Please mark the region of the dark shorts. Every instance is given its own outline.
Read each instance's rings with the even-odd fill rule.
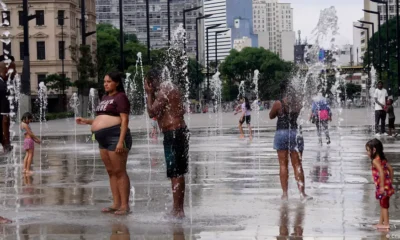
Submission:
[[[248,116],[245,116],[241,119],[239,121],[240,124],[243,124],[245,121],[248,126],[251,122],[251,115]]]
[[[176,130],[164,132],[164,150],[166,163],[167,173],[167,178],[174,178],[182,176],[188,172],[189,145],[190,131],[186,128],[182,128]]]
[[[379,199],[380,203],[381,208],[388,209],[390,205],[389,203],[390,201],[390,197],[386,196],[383,196],[380,200]]]
[[[109,151],[115,151],[116,148],[119,141],[119,139],[121,131],[121,125],[117,125],[112,127],[106,128],[93,132],[94,135],[96,140],[98,141],[100,150],[101,149],[106,149]],[[132,138],[129,127],[125,137],[124,144],[124,148],[130,150],[132,146]]]
[[[0,113],[3,114],[9,114],[10,112],[10,103],[8,99],[4,96],[0,96],[1,100],[0,98]]]
[[[274,149],[277,150],[285,150],[303,152],[304,148],[304,144],[303,137],[297,135],[297,129],[293,129],[289,130],[290,129],[285,129],[283,130],[277,130],[275,134],[274,141]]]
[[[389,118],[389,128],[394,129],[395,127],[395,118]]]

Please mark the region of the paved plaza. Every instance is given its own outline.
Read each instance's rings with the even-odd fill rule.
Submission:
[[[392,230],[388,233],[374,231],[370,225],[377,223],[379,216],[379,209],[371,176],[370,163],[365,151],[365,144],[372,136],[369,130],[373,114],[365,109],[344,109],[338,117],[339,110],[334,110],[331,146],[319,147],[314,125],[304,124],[305,148],[303,164],[306,178],[306,192],[315,199],[304,203],[300,201],[292,170],[289,183],[290,197],[288,204],[280,201],[279,165],[276,153],[272,148],[275,122],[268,120],[268,111],[260,112],[260,123],[253,112],[253,124],[255,128],[255,137],[253,141],[239,139],[236,125],[239,117],[229,113],[222,114],[223,124],[222,131],[215,129],[215,116],[211,114],[196,114],[190,116],[191,135],[190,156],[190,172],[187,176],[187,182],[185,208],[187,217],[182,221],[173,221],[164,216],[172,207],[170,183],[166,177],[161,135],[158,140],[147,140],[146,122],[143,117],[132,117],[130,125],[134,141],[128,160],[128,171],[133,188],[131,206],[133,213],[125,217],[117,217],[100,213],[101,208],[109,206],[111,199],[107,174],[98,153],[97,145],[91,142],[89,126],[75,126],[72,119],[51,121],[42,125],[42,148],[36,145],[33,176],[25,177],[21,174],[19,147],[15,151],[15,158],[0,157],[0,205],[1,215],[13,219],[14,223],[0,226],[0,239],[175,239],[290,239],[339,239],[389,239],[400,238],[400,203],[398,193],[392,197],[390,210]],[[386,154],[397,174],[400,170],[400,153],[398,139],[382,138]],[[40,133],[40,124],[32,123],[33,132]],[[395,175],[394,183],[397,190],[399,178]]]

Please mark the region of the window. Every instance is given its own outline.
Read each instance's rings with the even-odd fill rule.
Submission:
[[[42,10],[36,10],[36,25],[39,26],[44,26],[45,22],[44,24],[44,11]]]
[[[40,82],[44,82],[46,78],[46,74],[37,74],[38,87],[39,85]]]
[[[59,41],[58,46],[59,44],[59,59],[65,59],[65,41]]]
[[[20,60],[23,60],[24,58],[24,42],[20,42],[19,44],[20,54]]]
[[[23,26],[24,19],[23,16],[23,11],[19,11],[18,13],[19,21],[19,26]]]
[[[3,53],[9,55],[11,55],[11,42],[8,44],[7,44],[3,42]]]
[[[2,11],[2,22],[3,26],[10,26],[11,22],[10,24],[10,11]]]
[[[45,60],[45,42],[43,41],[38,41],[37,44],[37,59],[40,60]]]
[[[58,25],[63,26],[64,24],[64,10],[59,10],[58,13]]]

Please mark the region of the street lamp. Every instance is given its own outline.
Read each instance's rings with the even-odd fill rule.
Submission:
[[[81,29],[82,45],[86,45],[86,39],[87,37],[96,33],[96,31],[88,32],[86,32],[86,17],[87,17],[85,13],[85,0],[81,0]]]
[[[64,12],[63,10],[63,15],[61,16],[57,16],[58,24],[60,27],[61,25],[61,38],[62,46],[59,46],[59,48],[62,47],[62,53],[61,57],[62,65],[62,76],[61,74],[62,82],[62,109],[64,112],[65,104],[64,98],[65,90],[65,85],[64,87],[65,81],[65,71],[64,67],[65,55],[65,49],[64,34],[64,30],[63,32],[64,26],[64,20],[68,19],[68,17],[64,17],[65,10]]]
[[[167,0],[167,16],[168,20],[167,18],[168,22],[168,47],[170,47],[171,35],[171,31],[170,16],[170,0]]]
[[[123,72],[124,72],[124,54],[123,50],[124,46],[124,41],[123,24],[123,4],[122,0],[119,0],[119,9],[120,33],[120,71]]]
[[[199,69],[198,70],[199,63],[199,52],[198,48],[199,50],[198,43],[198,23],[201,19],[205,19],[210,17],[214,15],[212,14],[206,14],[208,15],[201,16],[196,18],[196,60],[197,64],[196,65],[197,70],[196,73],[198,79],[198,75]]]
[[[150,13],[149,8],[149,1],[151,0],[146,0],[146,17],[147,33],[147,51],[148,59],[148,63],[151,64],[150,47],[150,18],[149,11]]]
[[[365,21],[359,20],[358,21],[363,24],[367,24],[372,25],[372,36],[375,32],[374,23],[372,22]],[[374,50],[372,47],[372,62],[374,62]],[[378,49],[380,49],[380,41],[378,37]],[[379,61],[381,61],[381,54],[379,51]],[[374,46],[374,42],[372,37],[371,40],[372,42],[371,45]],[[381,77],[381,70],[380,72],[380,79]],[[369,39],[368,40],[369,42]]]
[[[218,71],[218,46],[217,48],[218,44],[217,38],[218,34],[221,34],[229,31],[231,29],[225,29],[227,30],[217,31],[215,33],[215,57],[216,71]]]
[[[367,39],[369,39],[369,28],[358,26],[353,26],[356,28],[364,30],[367,32]],[[370,63],[369,54],[369,43],[367,40],[367,58]],[[370,87],[370,80],[368,80],[367,87],[367,98],[369,93]],[[370,65],[368,65],[368,73],[371,73],[370,72]],[[367,74],[369,75],[371,74],[369,74]],[[370,76],[369,77],[370,79]]]
[[[184,9],[183,12],[183,27],[185,30],[184,46],[184,50],[186,51],[186,13],[197,10],[203,7],[201,6],[197,6],[199,7],[196,7],[188,9]]]
[[[207,52],[207,63],[206,61],[207,67],[207,92],[209,89],[209,36],[208,34],[210,29],[213,29],[218,27],[222,25],[223,24],[216,24],[211,26],[210,26],[206,28],[206,36]]]
[[[389,37],[389,27],[388,23],[389,19],[389,1],[375,0],[371,0],[369,1],[374,2],[378,4],[383,4],[385,5],[386,15],[386,37],[387,41],[386,50],[386,63],[388,79],[388,86],[389,94],[391,90],[390,73],[390,60]]]
[[[398,69],[397,69],[398,87],[398,94],[400,97],[400,22],[399,5],[399,0],[396,0],[396,26],[397,44],[397,65]]]

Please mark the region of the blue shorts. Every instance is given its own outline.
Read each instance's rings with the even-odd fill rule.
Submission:
[[[290,129],[285,129],[283,130],[277,130],[274,139],[274,149],[277,150],[282,150],[297,151],[302,152],[304,149],[304,142],[303,137],[299,136],[297,136],[297,129],[293,129],[289,130]]]

